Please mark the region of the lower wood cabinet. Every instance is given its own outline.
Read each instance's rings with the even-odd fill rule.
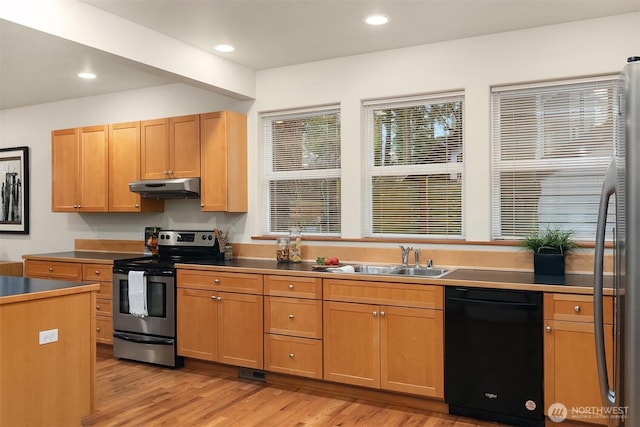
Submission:
[[[553,403],[561,403],[569,410],[566,419],[607,425],[607,418],[585,414],[581,409],[601,408],[603,406],[600,396],[595,351],[595,338],[593,318],[593,297],[589,295],[545,294],[544,298],[545,326],[544,340],[545,352],[545,410]],[[611,377],[613,370],[613,302],[611,297],[605,297],[604,303],[605,335],[605,343],[607,358],[607,367]],[[572,413],[572,408],[578,409],[576,413]]]
[[[263,312],[262,275],[218,273],[209,271],[198,272],[189,270],[185,271],[179,269],[177,279],[177,353],[182,356],[232,365],[259,369],[263,369],[263,341],[262,332]],[[230,292],[224,291],[226,287],[234,289],[241,289],[247,293]]]
[[[351,283],[339,280],[325,280],[323,309],[324,321],[324,379],[344,383],[434,397],[444,397],[443,327],[442,290],[441,286],[363,282]],[[350,301],[374,301],[377,299],[407,305],[371,304]],[[350,286],[350,290],[346,290],[345,286]]]
[[[82,281],[85,282],[100,283],[100,289],[96,297],[96,342],[106,344],[113,344],[112,299],[112,264],[83,263],[79,262],[50,261],[26,259],[24,263],[25,267],[25,277],[38,278],[78,282]]]

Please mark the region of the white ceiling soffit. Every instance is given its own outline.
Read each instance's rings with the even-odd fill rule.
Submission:
[[[349,0],[124,0],[83,0],[83,2],[209,52],[215,44],[226,43],[235,45],[236,51],[221,56],[257,70],[272,68],[326,59],[523,29],[640,11],[640,1],[600,0],[399,0],[373,1]],[[390,19],[389,24],[379,27],[366,26],[362,18],[371,13],[386,14]]]

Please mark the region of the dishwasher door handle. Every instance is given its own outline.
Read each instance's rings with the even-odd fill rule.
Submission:
[[[488,305],[503,307],[510,307],[515,309],[530,310],[537,310],[538,306],[532,303],[507,302],[503,301],[487,300],[481,300],[477,299],[467,298],[448,297],[446,301],[453,301],[458,302],[463,304]]]

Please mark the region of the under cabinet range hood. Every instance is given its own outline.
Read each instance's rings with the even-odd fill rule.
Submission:
[[[167,178],[169,179],[146,180],[136,181],[129,183],[129,188],[131,192],[138,193],[144,198],[171,199],[178,199],[182,198],[189,199],[200,197],[200,178]]]

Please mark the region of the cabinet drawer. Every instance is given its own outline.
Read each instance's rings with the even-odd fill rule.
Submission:
[[[109,283],[105,282],[100,282],[99,285],[100,287],[98,292],[97,297],[98,298],[112,299],[113,293],[113,285],[110,281]]]
[[[322,338],[322,300],[314,300],[265,296],[264,321],[264,331],[269,333],[287,335],[310,338]]]
[[[240,293],[262,294],[263,290],[263,282],[262,275],[258,274],[232,273],[223,273],[210,271],[182,270],[178,269],[177,276],[177,287],[182,288],[184,287],[218,291],[226,291]]]
[[[82,269],[82,273],[83,281],[106,282],[112,282],[112,272],[113,266],[106,264],[83,264]]]
[[[307,298],[318,299],[322,298],[322,279],[318,278],[287,276],[278,276],[268,275],[264,277],[264,291],[265,295],[292,297],[295,298]]]
[[[381,304],[393,306],[402,306],[422,308],[443,309],[443,291],[442,286],[432,285],[420,285],[401,283],[369,282],[365,281],[336,279],[324,279],[323,284],[323,299],[328,301],[349,302],[372,304]]]
[[[111,317],[100,316],[96,316],[96,342],[107,344],[113,344],[113,322]]]
[[[265,341],[264,345],[265,353],[265,370],[269,371],[301,376],[320,379],[322,378],[322,342],[321,340],[265,334]]]
[[[97,315],[106,316],[110,316],[110,318],[113,314],[112,309],[112,299],[96,298],[96,313]]]
[[[560,294],[554,293],[545,293],[544,298],[544,311],[545,319],[549,319],[563,321],[571,321],[594,322],[594,309],[593,296],[589,295]],[[613,298],[605,295],[603,303],[603,312],[604,322],[608,324],[613,324]]]
[[[25,276],[28,277],[52,279],[56,280],[81,281],[82,277],[82,263],[74,263],[50,261],[25,260]]]

